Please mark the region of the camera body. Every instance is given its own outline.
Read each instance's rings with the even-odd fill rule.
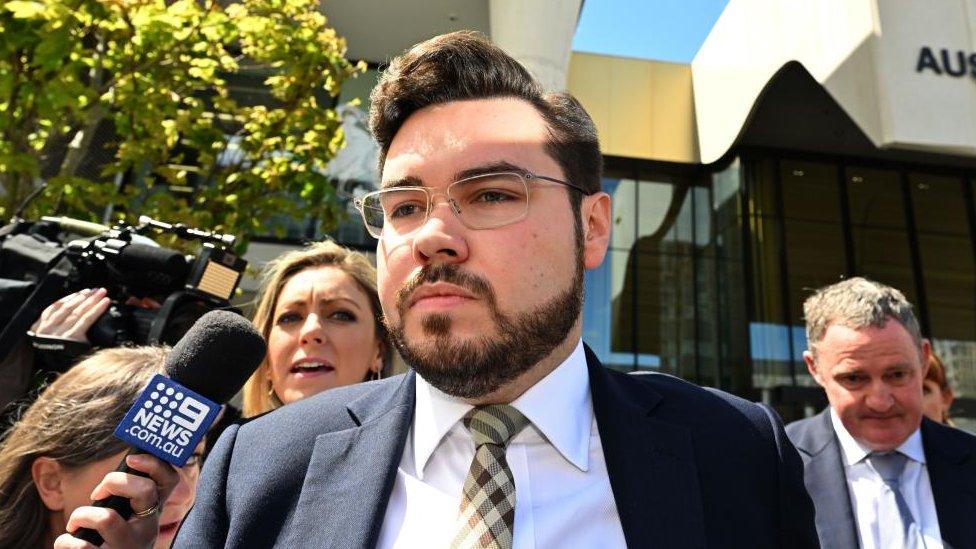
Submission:
[[[112,302],[108,310],[87,332],[88,340],[95,346],[110,347],[128,343],[173,345],[197,319],[209,310],[228,307],[246,266],[246,261],[212,242],[205,242],[197,256],[184,256],[177,251],[141,243],[129,231],[114,229],[93,239],[74,240],[67,244],[66,255],[77,269],[75,285],[79,288],[105,287]]]
[[[0,230],[0,302],[5,310],[0,312],[0,361],[8,354],[45,307],[69,293],[85,288],[105,287],[112,302],[107,312],[100,317],[86,335],[93,346],[112,347],[127,344],[174,344],[197,319],[210,310],[231,308],[230,301],[246,267],[246,261],[230,252],[235,237],[179,225],[170,225],[143,216],[138,226],[107,227],[65,218],[44,218],[37,222],[16,221]],[[176,250],[158,246],[144,234],[150,231],[168,232],[182,239],[201,241],[200,251],[194,256],[186,256]]]

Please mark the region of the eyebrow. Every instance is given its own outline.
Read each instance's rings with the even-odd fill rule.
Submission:
[[[405,177],[381,183],[380,189],[404,187],[422,187],[423,183],[422,180],[414,176],[405,176]]]
[[[524,175],[529,172],[521,167],[506,161],[498,161],[466,169],[454,174],[454,181],[456,181],[487,174],[503,172],[512,172]]]
[[[294,307],[303,309],[307,309],[306,301],[302,299],[303,300],[292,300],[279,302],[275,309],[275,313],[290,307]],[[322,300],[322,303],[328,306],[338,302],[342,302],[350,304],[357,310],[362,310],[362,307],[353,299],[343,296]]]
[[[528,173],[528,170],[507,161],[501,160],[465,169],[455,173],[451,182],[487,174],[505,172],[511,172],[524,175]],[[381,184],[381,189],[405,187],[420,187],[424,186],[423,182],[420,178],[413,176],[405,176],[405,177],[392,180]]]

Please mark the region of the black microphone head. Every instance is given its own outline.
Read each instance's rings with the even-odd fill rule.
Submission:
[[[263,359],[266,352],[266,345],[262,337],[248,320],[238,314],[229,311],[215,310],[202,315],[174,346],[165,364],[166,374],[174,381],[218,403],[225,403],[238,392]]]
[[[117,267],[130,273],[141,274],[147,276],[151,275],[166,281],[169,286],[169,280],[183,282],[188,277],[190,265],[185,257],[178,251],[166,248],[137,243],[130,243],[122,247],[115,259],[115,263]]]

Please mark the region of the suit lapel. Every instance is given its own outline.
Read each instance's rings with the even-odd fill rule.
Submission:
[[[655,417],[654,411],[662,397],[640,381],[613,378],[587,346],[586,351],[594,409],[611,486],[627,544],[631,547],[643,547],[649,544],[662,547],[700,547],[705,545],[703,514],[696,464],[690,432],[684,427]]]
[[[976,529],[973,525],[976,507],[976,466],[975,462],[976,458],[968,447],[947,428],[924,418],[921,428],[930,483],[935,502],[941,536],[948,543],[947,547],[976,547]]]
[[[826,549],[836,548],[840,549],[855,548],[859,546],[859,539],[846,480],[840,446],[833,429],[828,409],[820,414],[806,435],[794,441],[805,461],[805,482],[816,509],[816,525],[822,546]]]
[[[316,438],[304,484],[294,514],[295,519],[281,547],[334,547],[364,549],[375,546],[380,530],[413,415],[415,393],[414,374],[410,371],[392,392],[381,393],[382,386],[350,403],[347,407],[356,427],[323,434]]]

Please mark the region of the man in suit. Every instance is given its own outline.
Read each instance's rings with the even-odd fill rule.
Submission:
[[[427,40],[393,61],[372,94],[371,130],[381,145],[381,191],[364,196],[359,203],[367,228],[377,239],[378,287],[387,325],[411,371],[399,377],[334,390],[294,403],[225,433],[206,462],[195,507],[179,534],[176,547],[815,547],[812,504],[802,485],[802,465],[775,414],[766,408],[665,375],[629,376],[607,370],[581,341],[582,271],[600,265],[608,245],[611,217],[610,198],[600,190],[601,158],[594,125],[579,103],[566,93],[545,94],[520,64],[478,34],[461,31]]]
[[[835,548],[976,547],[976,438],[923,417],[922,385],[928,366],[930,343],[922,337],[911,306],[898,290],[863,278],[853,278],[818,290],[804,304],[809,349],[803,355],[811,376],[824,388],[831,406],[819,415],[789,424],[787,434],[799,450],[805,464],[805,482],[816,508],[816,524],[822,547]]]

